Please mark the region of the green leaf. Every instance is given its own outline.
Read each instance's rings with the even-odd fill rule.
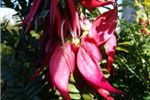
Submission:
[[[75,94],[71,93],[69,94],[72,100],[80,100],[81,98],[80,94]]]
[[[69,86],[69,92],[74,93],[79,93],[79,89],[78,91],[74,84],[69,83],[68,88]]]
[[[120,43],[119,41],[118,45],[132,45],[134,44],[130,41],[126,41],[122,42]]]
[[[94,96],[90,94],[82,94],[82,98],[85,100],[94,100]]]
[[[117,47],[116,50],[119,51],[123,51],[127,53],[130,52],[126,49],[121,47]]]

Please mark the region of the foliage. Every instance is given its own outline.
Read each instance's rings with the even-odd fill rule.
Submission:
[[[18,34],[21,33],[22,29],[18,29],[17,27],[13,27],[13,28],[9,26],[9,30],[3,23],[2,25],[2,33],[1,44],[1,48],[2,62],[1,60],[2,68],[2,77],[1,81],[2,91],[2,100],[14,99],[19,100],[25,100],[33,98],[39,98],[39,96],[37,95],[41,90],[42,89],[38,87],[42,87],[40,83],[40,80],[38,79],[32,82],[29,81],[29,78],[32,74],[34,70],[29,66],[31,66],[31,62],[35,60],[35,58],[39,56],[39,55],[36,54],[39,52],[39,47],[37,39],[29,34],[26,36]],[[34,86],[34,87],[31,86],[35,85]]]
[[[1,82],[2,88],[2,100],[9,100],[7,99],[16,100],[39,100],[43,99],[46,100],[50,98],[57,99],[61,99],[60,95],[58,91],[49,89],[49,84],[45,75],[41,73],[40,76],[33,81],[29,81],[30,76],[31,77],[35,70],[41,64],[40,61],[33,67],[31,67],[32,62],[33,62],[42,55],[42,51],[40,51],[38,34],[34,31],[30,32],[32,34],[25,34],[27,35],[21,34],[23,29],[16,27],[10,28],[5,22],[2,26],[1,52],[2,56],[2,78]],[[141,28],[146,27],[136,22],[131,23],[127,22],[123,19],[120,19],[120,31],[116,32],[118,44],[115,60],[109,81],[114,83],[113,85],[118,88],[122,89],[128,95],[120,96],[114,95],[116,100],[149,100],[150,98],[150,68],[150,39],[149,35],[141,33]],[[74,86],[75,82],[73,78],[72,78],[69,85],[70,94],[72,98],[77,99],[81,98],[87,100],[89,99],[92,100],[94,96],[94,100],[101,100],[102,98],[96,94],[96,92],[91,89],[86,83],[77,87]],[[105,64],[105,60],[100,63]],[[145,28],[150,29],[149,25]],[[79,79],[80,82],[85,80]],[[43,17],[46,14],[42,14]],[[85,89],[81,89],[82,86]]]
[[[137,23],[129,23],[124,20],[121,20],[121,28],[122,28],[120,33],[117,33],[118,39],[118,44],[116,58],[115,62],[114,62],[115,74],[112,78],[113,81],[114,79],[116,84],[117,83],[119,87],[124,89],[125,92],[126,90],[127,96],[125,97],[127,100],[130,99],[139,100],[139,99],[143,100],[144,99],[149,100],[148,99],[150,96],[149,90],[150,88],[150,80],[149,82],[150,76],[150,40],[149,36],[141,33],[140,30],[143,27]],[[147,99],[146,98],[147,96]]]

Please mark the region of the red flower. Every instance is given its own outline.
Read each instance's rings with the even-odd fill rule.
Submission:
[[[90,42],[88,37],[84,37],[83,39],[82,37],[82,44],[84,48],[89,54],[89,55],[98,61],[101,61],[102,60],[102,56],[99,50],[99,49],[94,43]]]
[[[114,33],[117,23],[117,10],[116,8],[114,9],[104,13],[97,17],[95,21],[93,22],[91,30],[89,32],[89,37],[93,39],[97,45],[100,45],[104,43],[109,39],[110,39],[110,38]]]
[[[50,60],[49,67],[50,78],[52,82],[52,83],[59,91],[64,98],[66,100],[70,100],[68,89],[68,83],[70,75],[74,70],[75,64],[75,55],[73,51],[72,52],[71,44],[69,43],[67,43],[63,46],[59,45],[55,50],[55,51],[52,56]]]
[[[121,93],[121,91],[117,90],[110,85],[104,77],[104,76],[99,66],[99,62],[95,57],[91,56],[90,57],[91,53],[93,56],[95,52],[92,51],[96,51],[95,50],[88,52],[86,51],[84,46],[81,45],[79,48],[79,50],[77,54],[77,62],[78,68],[80,72],[90,85],[96,89],[97,91],[100,88],[102,88],[111,92],[117,93]],[[97,52],[99,56],[100,55],[99,52]]]
[[[84,6],[89,9],[94,8],[101,6],[102,6],[114,3],[116,1],[114,0],[107,0],[109,1],[101,0],[79,0],[80,3]]]
[[[37,12],[38,12],[40,7],[42,3],[42,0],[33,0],[33,4],[29,12],[23,21],[19,26],[26,25],[26,27],[24,33],[28,32],[30,29],[32,25],[32,23],[34,19],[36,16]]]
[[[108,56],[108,60],[107,67],[108,72],[110,72],[112,64],[114,60],[115,52],[117,43],[116,45],[116,38],[114,34],[113,34],[109,40],[105,43],[106,52]]]
[[[120,94],[122,93],[121,91],[116,89],[110,85],[106,79],[105,79],[103,74],[100,68],[99,63],[99,62],[102,58],[101,54],[97,46],[93,43],[88,41],[88,37],[85,36],[82,40],[81,45],[78,46],[77,56],[77,60],[75,60],[75,54],[73,51],[72,44],[70,43],[65,43],[64,46],[59,45],[55,50],[52,56],[49,64],[49,68],[50,78],[53,84],[59,91],[64,98],[66,100],[70,100],[68,89],[68,84],[69,78],[71,73],[73,73],[75,67],[75,63],[77,63],[77,67],[79,70],[79,71],[85,80],[94,88],[95,88],[100,95],[104,96],[104,98],[109,98],[108,100],[113,100],[112,97],[109,97],[109,92]]]
[[[110,4],[114,4],[114,9],[104,13],[97,17],[95,21],[92,24],[90,21],[81,19],[80,18],[75,7],[73,0],[65,0],[66,8],[62,7],[62,14],[58,8],[59,0],[51,0],[50,5],[50,11],[47,15],[43,31],[43,34],[40,39],[41,45],[44,49],[44,59],[41,66],[35,73],[32,78],[33,80],[47,65],[49,69],[49,74],[52,84],[61,94],[65,100],[70,100],[69,92],[68,88],[68,84],[71,74],[75,74],[74,71],[76,65],[76,68],[89,85],[93,87],[98,93],[108,100],[115,100],[111,97],[109,92],[119,94],[123,93],[119,90],[114,88],[107,80],[104,76],[99,63],[102,59],[101,52],[99,48],[101,45],[105,45],[106,53],[108,57],[107,66],[109,73],[114,59],[116,44],[116,38],[114,34],[117,23],[117,8],[115,4],[116,0],[102,1],[104,0],[79,0],[79,4],[80,3],[88,9],[92,9],[93,8]],[[39,1],[34,0],[33,5],[29,13],[25,19],[22,23],[23,25],[27,24],[26,31],[27,31],[31,28],[33,18],[35,17],[38,11],[41,4],[42,0],[37,0]],[[87,34],[85,36],[85,30]],[[71,34],[66,34],[68,32]],[[62,43],[60,42],[62,38]]]

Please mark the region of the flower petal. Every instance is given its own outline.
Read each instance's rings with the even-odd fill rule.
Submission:
[[[77,31],[77,17],[75,8],[73,0],[66,0],[69,13],[69,16],[70,24],[74,33],[75,32]]]
[[[57,9],[58,0],[51,0],[50,9],[50,20],[51,26],[49,27],[53,29],[54,25],[53,27],[54,23]]]
[[[111,35],[113,36],[106,42],[105,46],[106,48],[105,47],[106,51],[106,52],[108,56],[107,68],[109,72],[110,72],[112,64],[114,60],[114,57],[117,43],[116,45],[116,39],[115,35]]]
[[[100,45],[104,43],[111,37],[115,30],[117,23],[117,10],[116,8],[114,9],[109,11],[102,14],[98,17],[97,18],[93,23],[91,30],[89,32],[89,37],[92,38],[93,38],[97,45]]]
[[[90,56],[94,57],[97,61],[100,61],[102,58],[102,56],[99,49],[94,43],[90,42],[89,38],[88,37],[84,37],[83,39],[82,37],[82,44],[85,49],[90,55]]]
[[[21,26],[27,24],[26,29],[25,27],[25,32],[24,33],[28,32],[32,25],[32,21],[33,21],[38,11],[39,10],[42,3],[42,0],[34,0],[33,3],[33,4],[29,12],[25,18],[19,26]]]
[[[77,62],[78,68],[80,72],[87,82],[97,90],[97,89],[102,88],[111,92],[121,94],[119,93],[123,93],[121,91],[116,89],[110,85],[106,79],[105,79],[103,74],[101,70],[100,69],[98,62],[99,61],[97,61],[88,54],[83,47],[80,47],[77,55]]]
[[[68,89],[68,83],[70,75],[70,74],[72,70],[70,70],[71,68],[74,69],[75,65],[75,56],[73,52],[72,52],[70,48],[71,48],[71,45],[70,44],[66,44],[66,46],[62,47],[62,46],[57,47],[54,53],[51,58],[49,65],[49,68],[50,78],[53,84],[59,91],[64,98],[66,100],[70,100]],[[67,52],[67,56],[65,56],[66,54]]]
[[[112,97],[111,97],[110,93],[106,90],[101,88],[99,90],[98,88],[98,93],[102,96],[107,100],[116,100]]]
[[[94,8],[107,5],[110,4],[111,4],[116,1],[114,0],[107,0],[109,1],[101,0],[79,0],[80,3],[87,8]]]
[[[61,17],[59,12],[58,9],[56,10],[56,23],[55,24],[56,24],[56,31],[57,31],[57,34],[59,38],[61,39]],[[52,26],[55,27],[55,26]],[[53,28],[54,29],[54,28]]]

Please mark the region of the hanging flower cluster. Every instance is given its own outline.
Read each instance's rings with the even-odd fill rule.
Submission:
[[[71,75],[75,75],[74,74],[75,69],[79,70],[79,72],[85,80],[88,84],[92,86],[101,96],[108,100],[113,100],[113,97],[110,96],[110,92],[118,94],[122,94],[122,92],[110,85],[106,78],[105,78],[100,66],[99,63],[103,58],[100,50],[100,46],[105,46],[105,51],[108,57],[107,60],[107,68],[109,73],[114,59],[116,44],[116,38],[114,34],[115,29],[117,24],[117,5],[116,0],[80,0],[76,1],[72,0],[50,0],[50,6],[49,11],[45,19],[43,30],[43,34],[41,34],[40,39],[41,47],[44,51],[44,59],[42,64],[32,77],[33,79],[48,66],[49,72],[50,81],[54,87],[58,90],[65,100],[70,100],[69,92],[68,87],[68,83]],[[33,4],[29,12],[23,21],[21,25],[27,26],[26,27],[24,32],[28,32],[30,29],[34,20],[44,1],[42,0],[33,0]],[[90,11],[91,11],[95,8],[102,6],[108,5],[109,4],[113,5],[113,9],[110,10],[98,16],[94,21],[90,21],[86,15],[79,8],[84,7]]]

